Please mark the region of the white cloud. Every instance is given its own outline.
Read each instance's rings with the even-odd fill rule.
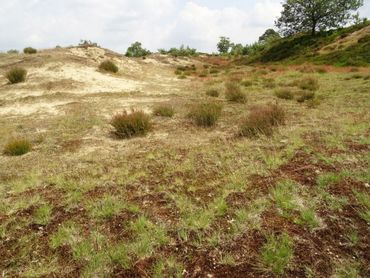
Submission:
[[[69,45],[78,43],[80,39],[87,39],[98,42],[102,46],[122,52],[134,41],[141,41],[144,46],[153,50],[178,46],[183,43],[202,51],[215,51],[219,36],[228,36],[235,42],[250,43],[258,39],[265,29],[273,27],[275,18],[280,14],[281,6],[281,0],[262,0],[258,1],[246,0],[232,0],[228,1],[214,0],[90,0],[0,0],[1,4],[0,15],[0,50],[6,50],[12,48],[20,49],[29,45],[39,48],[46,48],[58,45]],[[361,11],[362,16],[370,16],[370,2]]]

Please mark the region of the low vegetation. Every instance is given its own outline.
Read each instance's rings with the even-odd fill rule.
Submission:
[[[32,147],[32,144],[26,139],[12,139],[5,145],[3,153],[6,155],[11,156],[20,156],[25,154],[31,151]]]
[[[238,84],[234,82],[227,82],[225,85],[226,90],[225,93],[226,99],[231,102],[241,103],[245,103],[247,102],[247,98],[245,93],[242,90]]]
[[[294,97],[294,95],[291,89],[287,87],[288,88],[280,88],[275,91],[275,94],[278,98],[288,100],[292,100]]]
[[[196,105],[195,105],[191,108],[189,113],[188,116],[194,121],[196,125],[203,127],[210,127],[215,125],[221,114],[222,110],[222,105],[221,105],[217,103],[209,102],[205,102],[207,103],[203,103]]]
[[[16,67],[17,68],[10,69],[5,75],[9,82],[12,84],[20,83],[25,81],[26,80],[27,72],[24,68]]]
[[[99,69],[106,72],[117,73],[119,70],[118,66],[112,61],[111,60],[106,60],[101,63],[100,62]]]
[[[114,116],[111,121],[111,125],[115,128],[114,134],[119,138],[125,139],[126,138],[131,138],[137,136],[143,136],[148,133],[152,126],[150,118],[147,114],[142,111],[136,111],[134,110],[130,112],[125,111]]]
[[[259,135],[271,136],[273,133],[274,127],[281,125],[285,123],[286,115],[285,111],[279,105],[273,104],[261,106],[254,107],[249,114],[247,118],[243,120],[242,125],[241,123],[239,134],[245,137],[255,137]]]
[[[220,94],[218,90],[216,89],[210,89],[206,91],[206,95],[211,97],[215,97],[216,98],[220,96]]]
[[[153,111],[153,115],[157,116],[166,117],[173,117],[175,113],[174,107],[170,105],[162,104],[163,105],[159,105],[155,107],[154,107]]]
[[[37,52],[38,51],[34,48],[30,47],[26,47],[26,49],[25,47],[23,51],[24,53],[25,54],[36,54]]]

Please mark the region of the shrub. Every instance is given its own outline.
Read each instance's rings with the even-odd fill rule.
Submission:
[[[6,73],[6,77],[12,85],[13,84],[23,82],[25,81],[27,75],[27,71],[23,68],[16,67],[16,68],[11,69]]]
[[[285,123],[285,116],[286,118],[285,112],[281,107],[275,104],[273,106],[272,104],[264,106],[258,106],[253,109],[252,110],[247,118],[242,122],[239,133],[241,136],[248,137],[255,137],[260,134],[268,136],[272,135],[274,126],[277,126]]]
[[[211,74],[218,74],[220,71],[219,70],[215,68],[211,68],[209,72]]]
[[[276,89],[275,94],[276,96],[281,99],[291,100],[294,97],[292,92],[290,88],[281,88],[277,90]]]
[[[5,155],[14,156],[20,156],[25,154],[31,151],[32,147],[31,143],[28,140],[24,139],[12,139],[5,145],[4,152]]]
[[[225,86],[226,86],[226,90],[225,95],[227,100],[233,102],[242,103],[246,103],[247,100],[246,97],[245,93],[243,93],[239,85],[235,83],[231,82],[227,82]]]
[[[7,53],[10,54],[17,54],[20,52],[18,50],[12,49],[10,50],[8,50]]]
[[[208,91],[207,89],[206,95],[212,97],[219,97],[219,91],[216,89],[209,89]]]
[[[152,53],[148,50],[142,47],[142,44],[139,42],[135,42],[128,48],[125,55],[128,57],[144,57],[150,54]]]
[[[99,68],[100,70],[114,73],[117,73],[119,69],[118,68],[112,61],[108,60],[104,61],[99,65]]]
[[[319,86],[319,83],[317,79],[312,77],[308,77],[301,79],[298,83],[298,87],[302,89],[303,90],[307,90],[314,91],[318,90]]]
[[[173,107],[168,105],[163,104],[158,106],[153,109],[153,115],[157,116],[168,117],[173,117],[173,116],[175,112]]]
[[[37,53],[37,50],[35,48],[29,47],[25,47],[27,48],[24,48],[23,52],[26,54],[33,54]]]
[[[202,103],[192,107],[190,111],[188,116],[197,124],[195,125],[206,127],[214,126],[216,123],[221,114],[222,110],[222,106],[220,104],[214,103]]]
[[[303,91],[298,94],[297,101],[300,103],[302,103],[309,100],[313,100],[315,97],[315,92],[307,92]]]
[[[115,129],[114,134],[119,138],[130,138],[136,136],[142,136],[147,134],[151,127],[150,117],[142,111],[136,111],[134,110],[129,113],[126,111],[120,114],[115,115],[112,119],[111,124]]]

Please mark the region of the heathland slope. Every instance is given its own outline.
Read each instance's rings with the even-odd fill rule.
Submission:
[[[0,59],[0,274],[5,277],[311,277],[369,277],[370,167],[370,81],[370,68],[303,65],[236,66],[225,58],[216,57],[176,58],[154,54],[144,59],[128,58],[108,50],[94,47],[44,50],[32,55],[2,54]],[[9,84],[4,75],[16,66],[29,72],[23,83]],[[100,63],[108,59],[118,66],[118,73],[109,73],[99,70]],[[129,134],[131,139],[121,139]]]
[[[369,22],[346,28],[319,33],[315,37],[308,34],[301,34],[281,39],[277,41],[256,56],[248,59],[248,62],[260,62],[264,63],[271,62],[297,63],[312,62],[316,64],[329,64],[339,66],[366,66],[370,65],[370,23]]]

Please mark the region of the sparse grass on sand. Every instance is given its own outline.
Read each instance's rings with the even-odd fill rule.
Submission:
[[[370,128],[368,68],[357,68],[357,72],[324,66],[326,73],[320,73],[314,65],[259,65],[254,67],[230,63],[229,58],[211,56],[190,58],[151,57],[146,60],[125,58],[97,47],[42,50],[34,56],[0,54],[2,73],[18,63],[31,71],[30,81],[16,86],[0,86],[0,274],[6,277],[307,277],[368,277],[369,224],[370,220],[369,181]],[[110,60],[126,67],[122,74],[102,74],[96,71],[96,61]],[[180,76],[190,77],[180,81],[173,72],[177,66]],[[222,97],[216,98],[216,93],[205,93],[216,88]],[[207,78],[197,78],[204,71],[209,71]],[[301,95],[304,94],[304,104],[296,102]],[[46,90],[48,81],[56,84]]]

